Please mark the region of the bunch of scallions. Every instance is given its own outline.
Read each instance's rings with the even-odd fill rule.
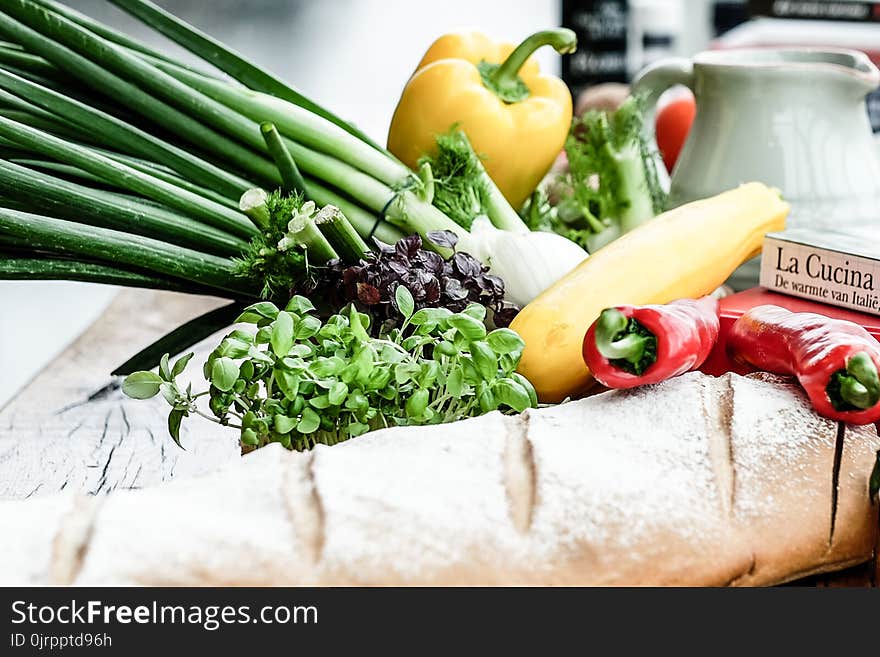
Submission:
[[[313,203],[285,238],[309,247],[304,255],[317,263],[330,257],[362,254],[373,237],[391,243],[408,234],[452,230],[485,261],[492,257],[461,224],[434,202],[435,178],[428,163],[416,174],[354,127],[234,52],[146,0],[109,0],[213,67],[210,72],[182,65],[170,57],[53,0],[2,0],[0,14],[0,279],[71,279],[209,294],[246,302],[272,293],[242,261],[265,237],[267,197],[295,217],[307,200]],[[528,230],[479,165],[478,174],[469,184],[446,186],[461,193],[477,199],[473,213],[487,216],[493,227],[522,237]],[[561,237],[554,247],[542,247],[542,266],[556,262],[551,278],[558,278],[585,254]],[[515,247],[491,266],[529,278],[529,265]],[[316,232],[311,209],[331,205],[342,211],[324,213],[327,226]],[[476,158],[465,141],[458,140],[457,156]],[[278,188],[296,203],[278,202]]]

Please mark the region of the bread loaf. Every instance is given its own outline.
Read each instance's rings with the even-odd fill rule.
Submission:
[[[840,427],[813,414],[798,386],[773,377],[707,376],[695,372],[658,385],[630,391],[616,391],[515,416],[489,415],[448,425],[382,430],[333,447],[296,454],[271,445],[243,458],[239,464],[200,478],[178,480],[155,488],[113,492],[102,501],[66,496],[0,503],[0,525],[14,529],[0,533],[0,580],[3,584],[296,585],[538,585],[767,585],[868,560],[872,552],[877,514],[867,499],[867,480],[879,441],[875,428]],[[835,450],[839,430],[844,432],[837,493],[833,494]]]

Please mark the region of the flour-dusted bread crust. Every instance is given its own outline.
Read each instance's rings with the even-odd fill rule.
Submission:
[[[301,454],[269,446],[214,474],[137,491],[117,491],[102,499],[66,496],[0,504],[0,526],[14,528],[0,533],[0,554],[12,555],[11,563],[0,565],[2,583],[208,585],[227,584],[404,585],[433,584],[682,585],[769,584],[869,559],[875,535],[876,513],[867,500],[867,479],[879,440],[874,428],[843,427],[814,415],[797,385],[772,377],[709,376],[690,374],[655,386],[613,392],[512,417],[496,413],[448,425],[382,430],[334,447]],[[834,494],[835,448],[839,431],[845,431],[837,487]]]
[[[295,481],[302,474],[299,465],[305,460],[275,449],[258,451],[244,459],[241,467],[228,468],[203,477],[181,480],[149,489],[126,491],[109,494],[98,512],[75,584],[94,586],[119,585],[257,585],[271,583],[283,572],[289,580],[306,581],[311,572],[303,558],[309,548],[291,521],[291,506],[299,506]]]
[[[0,586],[27,586],[45,584],[49,582],[68,583],[78,570],[83,549],[87,542],[97,503],[95,499],[68,493],[29,500],[25,502],[0,502]]]
[[[527,435],[534,455],[536,482],[535,505],[530,537],[535,556],[541,555],[539,568],[547,573],[547,581],[558,584],[643,585],[721,585],[731,580],[748,567],[748,549],[732,526],[724,510],[715,463],[714,429],[704,412],[705,378],[687,375],[659,385],[628,391],[617,391],[529,414]]]

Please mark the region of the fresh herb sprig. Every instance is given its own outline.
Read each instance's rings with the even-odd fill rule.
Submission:
[[[260,232],[252,238],[242,256],[235,259],[235,273],[244,278],[263,281],[262,298],[276,298],[302,282],[308,275],[308,267],[304,252],[301,248],[279,248],[288,231],[288,226],[304,205],[304,198],[298,194],[289,195],[277,190],[266,195],[263,200],[264,218],[260,223]]]
[[[395,305],[403,319],[401,325],[373,338],[369,333],[370,317],[351,306],[323,322],[312,314],[315,306],[303,296],[294,296],[283,310],[268,301],[250,305],[237,320],[252,327],[231,331],[205,361],[204,376],[210,383],[209,390],[194,395],[190,386],[182,389],[175,379],[184,371],[189,355],[169,368],[167,357],[157,372],[136,372],[127,378],[122,389],[130,396],[143,399],[161,393],[172,407],[168,428],[177,442],[182,418],[198,412],[197,401],[207,395],[214,421],[238,428],[243,448],[256,448],[275,441],[290,449],[307,450],[318,444],[332,445],[378,428],[450,422],[496,410],[520,412],[537,404],[536,394],[530,382],[515,371],[524,347],[522,339],[511,329],[486,330],[484,305],[470,304],[457,314],[445,308],[415,308],[415,301],[406,286],[395,289]]]
[[[577,243],[591,253],[652,218],[664,209],[667,195],[661,184],[655,148],[648,144],[643,134],[644,98],[631,96],[614,112],[591,110],[574,120],[564,147],[569,169],[552,184],[552,208],[541,195],[534,196],[523,212],[525,222],[532,229],[558,233]]]

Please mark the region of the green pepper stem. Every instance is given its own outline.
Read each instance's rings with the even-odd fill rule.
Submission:
[[[577,36],[572,30],[565,28],[538,31],[527,38],[516,47],[501,65],[488,65],[484,62],[481,71],[484,83],[487,87],[493,91],[504,101],[509,103],[518,102],[528,97],[530,91],[519,76],[519,72],[531,55],[538,49],[549,44],[560,54],[566,54],[574,52],[577,46]]]
[[[846,366],[846,373],[840,377],[840,395],[843,400],[853,407],[864,410],[872,408],[880,401],[880,377],[877,369],[870,356],[867,352],[858,352],[849,359]]]
[[[610,360],[625,360],[634,364],[638,363],[644,355],[650,337],[633,333],[626,333],[630,320],[621,312],[615,308],[609,308],[601,312],[595,332],[596,347],[601,355]]]

